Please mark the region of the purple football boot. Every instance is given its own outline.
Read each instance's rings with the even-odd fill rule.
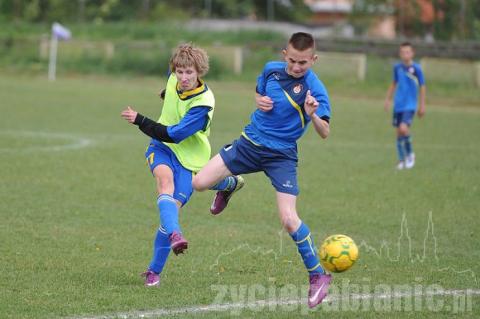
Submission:
[[[187,240],[183,237],[181,233],[174,231],[169,237],[171,248],[175,254],[176,255],[183,253],[188,248],[188,244]]]
[[[233,177],[236,179],[236,185],[234,189],[229,191],[217,191],[213,200],[210,210],[213,215],[217,215],[221,213],[226,207],[233,194],[241,189],[244,185],[244,179],[239,175]]]
[[[311,309],[321,303],[323,299],[327,296],[329,286],[332,279],[331,274],[321,274],[315,273],[310,275],[309,279],[310,285],[308,296],[308,305]]]
[[[157,286],[159,286],[160,282],[160,275],[156,273],[149,269],[147,271],[141,274],[141,276],[145,277],[145,280],[144,285],[148,287]]]

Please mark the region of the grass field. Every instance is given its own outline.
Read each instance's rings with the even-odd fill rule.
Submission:
[[[219,217],[211,217],[208,210],[212,193],[195,194],[182,212],[181,222],[190,247],[186,255],[178,257],[172,255],[164,271],[160,289],[145,289],[140,275],[148,263],[157,222],[154,183],[145,164],[143,153],[148,139],[121,119],[119,114],[123,106],[131,104],[144,114],[156,118],[161,110],[156,92],[164,83],[164,79],[143,78],[71,77],[48,83],[41,77],[0,75],[0,291],[0,318],[91,318],[140,317],[223,318],[234,316],[242,318],[290,318],[298,316],[344,318],[478,318],[480,314],[480,249],[480,188],[480,100],[471,97],[466,103],[461,91],[445,95],[430,92],[427,117],[414,121],[413,138],[418,165],[410,171],[395,172],[394,132],[390,125],[390,114],[383,113],[382,100],[387,84],[366,91],[361,88],[336,86],[330,91],[333,110],[330,138],[323,141],[310,130],[300,143],[298,211],[313,231],[317,246],[328,234],[343,233],[352,237],[360,247],[360,260],[350,271],[335,276],[330,302],[310,312],[300,300],[306,295],[307,276],[295,247],[286,233],[282,231],[276,212],[273,189],[263,174],[246,175],[246,186],[232,201],[227,211]],[[254,83],[210,82],[218,100],[210,139],[214,152],[238,136],[253,107]],[[399,285],[407,294],[398,299]],[[224,308],[211,305],[219,302]],[[261,300],[271,300],[263,306]]]

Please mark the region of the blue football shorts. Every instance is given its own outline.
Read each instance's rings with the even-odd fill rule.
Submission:
[[[394,112],[393,114],[393,118],[392,125],[395,127],[397,127],[401,124],[399,123],[404,123],[408,125],[409,127],[412,124],[415,113],[415,111],[404,111],[402,112]]]
[[[193,192],[192,181],[192,171],[189,170],[182,166],[175,155],[172,150],[162,143],[152,140],[149,145],[145,153],[145,156],[151,172],[153,173],[154,168],[159,165],[166,165],[172,170],[174,179],[174,191],[173,198],[181,202],[182,206],[186,204],[190,198]]]
[[[297,168],[298,164],[297,151],[296,147],[288,149],[277,150],[255,145],[244,137],[242,136],[231,144],[226,145],[221,149],[219,153],[228,169],[235,175],[253,173],[263,171],[269,178],[272,184],[277,191],[283,193],[291,194],[295,196],[299,194],[299,190],[297,182]]]

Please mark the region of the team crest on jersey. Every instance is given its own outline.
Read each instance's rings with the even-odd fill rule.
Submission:
[[[303,85],[299,83],[297,84],[293,87],[293,93],[296,94],[300,94],[298,93],[302,92],[303,88]]]
[[[413,74],[415,71],[414,67],[409,67],[408,70],[409,73]]]

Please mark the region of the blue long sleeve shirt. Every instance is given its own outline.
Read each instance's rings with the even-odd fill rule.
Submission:
[[[167,126],[167,132],[171,139],[177,144],[192,135],[196,133],[197,131],[205,129],[208,124],[208,112],[210,111],[210,107],[204,106],[200,106],[190,109],[177,125]]]

